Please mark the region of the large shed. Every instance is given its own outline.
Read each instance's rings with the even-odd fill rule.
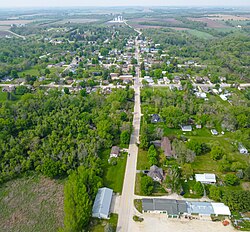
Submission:
[[[109,217],[111,202],[112,200],[113,190],[105,187],[99,189],[95,199],[92,211],[92,216],[95,217],[99,218],[108,219]]]

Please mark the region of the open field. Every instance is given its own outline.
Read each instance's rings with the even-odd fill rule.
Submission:
[[[233,15],[219,14],[211,14],[207,15],[210,19],[215,20],[249,20],[250,18],[250,17],[242,16]]]
[[[187,18],[192,21],[200,22],[208,24],[207,25],[207,27],[212,28],[230,28],[230,27],[218,21],[213,20],[209,18],[204,17],[200,18],[189,18],[191,17]]]
[[[89,23],[98,21],[98,19],[93,19],[85,18],[87,19],[82,18],[79,18],[75,19],[66,19],[59,21],[55,22],[58,24],[74,23],[79,24]]]
[[[56,231],[63,226],[63,185],[54,180],[52,180],[42,177],[24,177],[24,178],[13,180],[1,186],[0,191],[0,231],[5,232],[12,231],[10,232],[20,231],[31,232],[36,231],[43,232]]]
[[[0,25],[3,26],[15,24],[27,24],[33,22],[33,20],[0,20]]]

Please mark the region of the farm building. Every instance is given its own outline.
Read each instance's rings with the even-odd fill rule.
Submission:
[[[99,189],[95,199],[92,211],[92,216],[95,217],[99,218],[108,219],[109,217],[110,209],[112,198],[113,190],[105,187]]]
[[[200,182],[205,184],[209,184],[216,183],[216,178],[215,174],[203,173],[205,174],[195,174],[195,178],[197,182]]]

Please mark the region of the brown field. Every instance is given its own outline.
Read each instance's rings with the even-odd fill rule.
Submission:
[[[174,18],[167,18],[161,17],[163,18],[141,18],[133,19],[130,21],[138,23],[143,22],[163,22],[170,23],[174,25],[178,24],[182,24],[182,22],[178,20],[177,20]]]
[[[207,18],[203,17],[205,18],[188,18],[189,20],[198,22],[202,22],[207,24],[207,27],[212,28],[229,28],[229,26],[225,25],[218,21],[214,20],[210,19],[212,18]]]
[[[0,25],[3,26],[8,26],[9,24],[9,26],[13,24],[27,24],[33,22],[33,20],[0,20]]]
[[[241,21],[248,20],[250,19],[248,15],[248,17],[244,16],[231,15],[217,14],[209,14],[211,15],[207,15],[210,19],[215,20],[232,20]]]
[[[19,179],[8,182],[0,187],[0,232],[21,232],[19,231],[32,232],[36,231],[43,232],[52,232],[56,231],[63,226],[63,219],[64,215],[63,206],[63,185],[54,180],[42,177],[27,177]]]
[[[14,35],[11,33],[7,31],[3,31],[5,30],[1,31],[0,29],[0,38],[3,37],[9,36],[13,37]]]

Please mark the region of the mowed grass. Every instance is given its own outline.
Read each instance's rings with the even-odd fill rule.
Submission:
[[[137,165],[137,170],[147,170],[151,167],[150,166],[147,155],[147,151],[145,151],[141,149],[140,148],[138,152]]]
[[[31,68],[33,69],[29,69],[18,73],[19,77],[22,77],[23,75],[38,76],[39,76],[39,72],[37,68]]]
[[[196,30],[187,30],[187,34],[188,33],[199,38],[204,39],[213,39],[214,37],[214,36],[208,33]]]
[[[0,187],[0,232],[21,232],[19,231],[32,232],[36,231],[43,232],[52,232],[56,231],[63,226],[63,185],[54,180],[52,180],[42,177],[26,177],[7,182]]]
[[[122,193],[122,190],[124,177],[126,166],[127,155],[126,154],[122,154],[119,158],[116,159],[117,163],[116,165],[109,164],[108,161],[110,150],[106,150],[103,154],[102,157],[104,165],[104,169],[103,182],[105,187],[108,187],[114,190],[114,192],[118,193]]]

